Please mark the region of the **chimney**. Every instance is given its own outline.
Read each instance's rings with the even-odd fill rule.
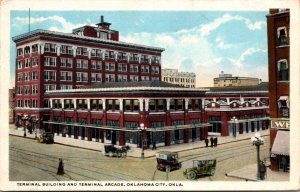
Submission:
[[[101,23],[105,22],[104,21],[104,16],[101,16]]]

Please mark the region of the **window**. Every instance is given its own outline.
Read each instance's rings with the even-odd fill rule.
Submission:
[[[115,75],[113,74],[106,74],[105,77],[105,81],[108,82],[114,82],[115,80]]]
[[[149,107],[150,111],[156,111],[156,101],[157,100],[151,99],[149,103]]]
[[[32,58],[32,67],[34,67],[38,66],[38,58]]]
[[[60,85],[60,89],[63,90],[65,90],[72,89],[72,85]]]
[[[30,100],[26,99],[24,101],[24,107],[25,107],[29,108],[30,106]]]
[[[49,108],[50,107],[49,100],[48,99],[44,99],[43,103],[45,108]]]
[[[38,92],[38,85],[33,85],[32,88],[32,94],[37,94]]]
[[[118,75],[118,82],[126,82],[127,80],[127,75]]]
[[[164,109],[165,101],[163,99],[159,99],[158,102],[158,111],[164,111]]]
[[[130,65],[130,72],[137,73],[138,71],[138,65]]]
[[[144,81],[149,81],[149,76],[141,76],[141,80]]]
[[[25,55],[31,54],[30,53],[30,47],[28,46],[24,48]]]
[[[149,60],[147,55],[142,55],[141,58],[141,62],[145,63],[149,63]]]
[[[118,71],[121,72],[126,72],[127,70],[127,64],[118,64]]]
[[[283,60],[279,60],[277,64],[278,69],[279,77],[278,76],[279,81],[288,81],[289,79],[289,74],[288,63],[286,59],[281,59]]]
[[[91,109],[94,110],[103,110],[103,100],[101,99],[94,99],[92,100],[91,101]]]
[[[130,61],[137,62],[138,60],[138,55],[136,54],[131,54],[130,57]]]
[[[124,105],[125,107],[125,112],[130,112],[131,110],[131,100],[125,100],[124,104],[125,103]]]
[[[56,45],[55,44],[47,43],[46,42],[44,50],[45,52],[49,52],[56,53]]]
[[[108,71],[115,71],[115,64],[113,63],[106,63],[105,66],[105,70]]]
[[[23,74],[22,73],[18,73],[17,76],[17,81],[20,82],[24,79],[21,78],[23,78]]]
[[[73,60],[69,58],[61,58],[61,62],[60,65],[61,67],[72,68],[72,66]]]
[[[64,108],[67,109],[74,109],[74,100],[72,99],[65,99],[64,102]]]
[[[78,72],[76,72],[76,81],[79,82],[87,82],[88,80],[88,73]]]
[[[26,59],[25,62],[25,68],[29,68],[30,66],[30,59]]]
[[[93,60],[92,62],[91,60],[91,69],[98,70],[102,70],[102,65],[101,61],[97,61]]]
[[[102,80],[102,74],[100,73],[91,73],[91,81],[94,82],[101,82]]]
[[[17,100],[17,107],[22,107],[22,100]]]
[[[280,116],[281,117],[289,117],[289,97],[287,96],[280,96],[280,98],[278,100],[278,105]]]
[[[118,55],[118,60],[126,60],[126,53],[122,52],[119,52]]]
[[[38,107],[38,103],[37,100],[31,100],[32,102],[32,106],[30,107],[34,108],[37,108]]]
[[[18,49],[17,50],[17,56],[22,56],[23,54],[23,50],[24,49],[20,48]]]
[[[32,74],[32,79],[33,81],[37,81],[38,79],[38,72],[37,71],[33,71]]]
[[[141,66],[141,73],[149,73],[149,66]]]
[[[17,69],[22,69],[22,60],[18,60],[17,63]]]
[[[91,52],[91,57],[96,57],[101,58],[101,50],[99,49],[92,49]]]
[[[88,69],[88,60],[84,60],[79,59],[75,60],[77,61],[76,66],[76,68],[83,69]]]
[[[132,75],[130,75],[130,81],[138,81],[138,76]]]
[[[178,99],[177,102],[177,110],[183,110],[183,100],[182,99]]]
[[[170,101],[170,111],[175,111],[175,101],[176,100],[172,99]]]
[[[60,80],[63,81],[72,81],[72,72],[65,71],[61,71],[60,74]]]
[[[120,100],[114,100],[114,103],[115,111],[119,111],[120,109]]]
[[[80,99],[76,101],[78,102],[78,104],[77,108],[83,110],[87,110],[88,106],[87,105],[87,99]]]
[[[138,100],[133,100],[133,111],[136,112],[139,110],[139,104]]]
[[[154,64],[160,64],[159,59],[158,57],[154,56],[152,58]]]
[[[151,71],[152,74],[159,74],[159,67],[152,66]]]
[[[277,29],[277,33],[279,45],[286,45],[287,43],[287,36],[286,27],[280,27]]]
[[[34,53],[38,51],[38,44],[34,44],[33,46],[32,44],[32,53]]]
[[[108,100],[108,110],[112,110],[113,108],[113,100]]]
[[[22,87],[20,86],[19,85],[16,89],[16,94],[18,95],[22,94]]]
[[[61,54],[65,54],[72,55],[73,51],[72,50],[72,46],[62,45],[61,48]]]
[[[47,81],[56,81],[56,71],[44,71],[44,80]]]
[[[45,57],[44,60],[44,66],[50,66],[55,67],[56,65],[56,57]]]
[[[25,72],[24,75],[24,80],[26,81],[30,81],[30,72]]]

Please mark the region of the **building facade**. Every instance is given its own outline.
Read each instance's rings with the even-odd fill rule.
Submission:
[[[271,170],[289,171],[289,164],[290,160],[289,155],[289,128],[289,87],[289,48],[290,41],[289,34],[289,17],[290,19],[289,9],[271,9],[267,17],[268,46],[269,84],[270,82],[269,90],[270,112],[271,124],[270,135],[271,157]]]
[[[222,70],[221,73],[218,78],[214,78],[214,87],[225,87],[230,86],[252,86],[257,85],[261,82],[260,81],[258,78],[246,77],[239,77],[237,76],[233,77],[232,74],[224,74],[224,73]]]
[[[16,44],[16,50],[17,54],[16,58],[15,87],[15,116],[16,122],[19,126],[24,123],[23,119],[29,115],[41,125],[41,120],[49,120],[50,116],[50,108],[49,101],[44,95],[45,91],[52,90],[65,90],[92,84],[92,83],[103,82],[145,81],[154,80],[161,80],[161,54],[165,49],[121,42],[119,40],[119,32],[110,29],[110,23],[105,22],[102,16],[101,21],[96,27],[84,26],[73,30],[73,34],[41,30],[37,30],[14,37],[13,40]]]
[[[183,87],[191,88],[195,88],[196,86],[196,74],[194,73],[182,72],[178,72],[178,70],[176,69],[162,69],[161,76],[162,81],[170,83]]]

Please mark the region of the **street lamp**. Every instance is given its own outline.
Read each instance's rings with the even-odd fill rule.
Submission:
[[[236,137],[236,124],[238,121],[238,120],[234,115],[231,119],[232,122],[233,120],[233,137]]]
[[[141,138],[141,144],[142,142],[141,149],[142,147],[141,155],[141,159],[144,159],[144,131],[148,128],[145,127],[143,123],[141,123],[139,128],[138,129],[140,130]]]
[[[257,132],[254,137],[251,137],[251,140],[252,144],[256,146],[257,152],[257,179],[259,180],[264,177],[261,177],[260,168],[260,146],[264,144],[264,140],[261,136],[259,132]]]

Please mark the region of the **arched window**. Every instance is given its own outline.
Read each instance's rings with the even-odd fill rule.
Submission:
[[[277,33],[279,45],[287,45],[287,36],[286,27],[280,27],[278,28],[277,29]]]
[[[288,63],[286,59],[282,59],[278,61],[277,65],[279,76],[278,80],[281,81],[288,81],[289,79],[289,70]]]

